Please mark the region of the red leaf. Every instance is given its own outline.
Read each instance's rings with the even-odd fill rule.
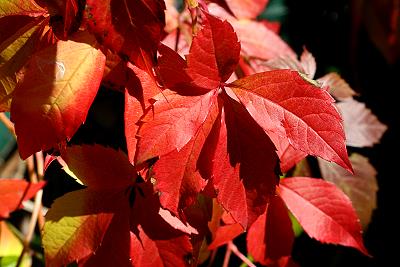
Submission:
[[[194,37],[187,60],[188,72],[192,79],[194,84],[200,87],[209,89],[210,90],[218,88],[221,82],[225,82],[232,74],[238,63],[240,51],[240,45],[231,25],[225,21],[224,22],[204,12],[206,18],[203,29]]]
[[[196,230],[178,220],[167,211],[161,209],[158,196],[154,194],[151,183],[145,183],[141,180],[137,181],[136,171],[123,153],[107,148],[96,145],[94,146],[74,146],[66,149],[62,154],[71,170],[89,187],[82,190],[69,193],[56,200],[48,214],[44,229],[43,242],[48,266],[62,266],[74,261],[78,262],[79,266],[101,266],[105,265],[132,266],[131,258],[136,260],[137,244],[131,246],[130,230],[142,241],[149,237],[157,246],[160,253],[152,255],[152,259],[167,266],[179,256],[182,263],[185,259],[191,260],[191,248],[187,233],[196,233]],[[180,247],[186,257],[178,255],[174,256],[169,248],[173,251]],[[152,247],[154,243],[146,244],[140,250],[147,250]]]
[[[292,224],[285,205],[279,196],[274,196],[269,203],[267,210],[264,214],[260,216],[250,228],[247,235],[247,246],[249,254],[254,258],[254,260],[262,264],[267,265],[267,262],[271,260],[277,260],[282,257],[291,255],[292,247],[294,240],[294,234],[292,228]]]
[[[132,264],[131,253],[132,247],[130,247],[132,234],[129,230],[129,213],[120,212],[114,215],[108,228],[99,247],[94,254],[91,253],[89,257],[79,262],[78,266],[86,267],[111,266],[125,267],[129,267],[133,266]]]
[[[348,197],[339,189],[334,184],[318,179],[297,177],[282,180],[280,184],[280,195],[289,209],[297,219],[306,232],[309,236],[316,239],[321,242],[337,244],[355,248],[367,255],[369,254],[363,244],[362,237],[362,231],[356,214]]]
[[[127,58],[141,68],[147,71],[151,69],[151,62],[156,54],[158,44],[161,38],[165,24],[165,17],[164,13],[165,7],[164,1],[152,0],[142,0],[120,1],[107,0],[103,1],[91,0],[86,1],[85,16],[89,30],[95,34],[100,43],[101,43],[115,52],[119,53],[123,58]]]
[[[300,150],[308,154],[321,157],[329,161],[333,161],[351,172],[351,165],[348,158],[345,143],[345,137],[340,115],[333,104],[333,99],[326,90],[322,90],[303,79],[297,72],[288,70],[278,70],[256,74],[236,81],[228,85],[232,89],[251,115],[256,121],[267,133],[272,132],[279,135],[283,138],[288,138],[289,142],[295,149]]]
[[[216,98],[215,96],[216,92],[212,91],[204,95],[196,96],[182,96],[168,90],[164,90],[163,93],[157,96],[157,100],[141,121],[141,125],[138,134],[139,138],[136,155],[136,164],[139,164],[147,160],[157,156],[163,156],[175,150],[180,151],[195,135],[201,126],[205,121]]]
[[[139,238],[131,234],[131,248],[132,262],[133,266],[150,267],[173,267],[190,266],[192,261],[193,261],[191,252],[192,248],[189,237],[183,236],[167,240],[154,240],[148,236],[140,229]]]
[[[125,134],[128,152],[128,156],[131,163],[133,163],[136,151],[137,140],[136,135],[139,128],[138,122],[144,114],[146,109],[151,105],[150,99],[159,93],[161,89],[152,77],[146,72],[130,64],[128,64],[129,77],[127,83],[125,93],[125,109],[124,114]]]
[[[93,47],[95,40],[88,33],[82,33],[72,41],[59,41],[56,45],[50,46],[33,55],[25,72],[23,81],[16,87],[11,108],[11,117],[15,124],[16,133],[18,137],[19,150],[21,157],[25,159],[34,152],[51,148],[70,139],[85,120],[90,106],[97,92],[102,77],[105,59],[102,52]]]
[[[353,206],[356,211],[363,229],[366,229],[368,225],[371,221],[374,209],[377,207],[377,197],[378,185],[376,177],[377,172],[373,166],[369,162],[367,157],[354,153],[349,157],[354,169],[354,175],[350,174],[338,166],[319,159],[318,162],[322,177],[327,181],[334,183],[339,188],[350,198]]]
[[[205,158],[209,158],[209,165],[203,164],[201,167],[202,174],[212,179],[214,187],[218,194],[217,199],[228,212],[230,212],[234,219],[246,229],[255,221],[258,216],[264,213],[269,196],[274,193],[275,186],[278,181],[277,175],[275,171],[278,163],[274,145],[272,143],[261,128],[257,125],[244,108],[233,100],[226,96],[224,102],[221,118],[216,122],[205,146],[208,146],[208,151],[204,151],[202,155]]]
[[[97,251],[110,224],[114,215],[114,207],[116,202],[122,203],[120,199],[116,199],[114,194],[101,194],[95,191],[88,189],[81,190],[68,193],[55,201],[46,216],[46,222],[43,231],[43,243],[45,252],[46,266],[64,266],[72,262],[82,260]]]
[[[45,183],[41,182],[33,184],[28,182],[24,180],[8,179],[0,179],[0,220],[8,217],[10,213],[18,209],[22,208],[22,202],[31,199],[36,193],[39,190],[43,187]]]
[[[244,232],[243,227],[238,223],[234,224],[221,226],[216,230],[215,237],[211,244],[208,247],[209,250],[213,250],[220,246],[227,244],[242,233]]]
[[[152,185],[148,183],[139,185],[135,192],[135,197],[133,206],[131,210],[131,230],[136,236],[131,239],[131,244],[132,258],[135,266],[187,266],[192,259],[192,248],[188,236],[184,234],[179,230],[180,226],[172,225],[164,220],[159,211],[161,206],[157,195],[153,194]]]
[[[166,46],[161,44],[159,48],[159,52],[161,56],[158,59],[158,69],[161,76],[162,82],[165,87],[182,95],[192,95],[203,94],[207,92],[204,88],[200,88],[191,82],[193,81],[186,70],[187,66],[186,61],[177,53],[173,50]]]
[[[155,164],[152,169],[154,174],[152,176],[155,180],[155,190],[160,192],[160,200],[161,204],[164,208],[168,209],[178,216],[180,211],[191,205],[196,201],[198,193],[205,187],[206,183],[197,171],[197,160],[206,139],[217,116],[219,111],[215,102],[209,112],[208,116],[195,135],[192,140],[179,151],[175,150],[166,155],[161,157]]]

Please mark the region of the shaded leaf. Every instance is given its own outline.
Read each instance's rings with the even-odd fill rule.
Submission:
[[[179,151],[175,150],[166,155],[161,157],[155,164],[152,169],[153,173],[152,177],[155,179],[155,190],[160,192],[160,200],[161,204],[164,208],[168,209],[178,216],[180,211],[189,206],[195,203],[198,193],[205,187],[206,182],[200,175],[198,171],[197,160],[200,154],[201,150],[215,120],[219,111],[215,102],[210,110],[205,122],[201,125],[194,137]]]
[[[18,209],[22,208],[22,202],[31,199],[36,193],[39,190],[43,187],[45,183],[41,182],[33,184],[28,182],[24,180],[8,179],[3,179],[3,177],[0,181],[0,219],[8,218],[10,213]]]
[[[224,7],[228,7],[229,9],[237,18],[242,19],[253,19],[257,17],[265,8],[265,7],[269,1],[270,0],[218,0],[214,1],[211,1],[217,3]]]
[[[49,149],[70,139],[85,120],[90,106],[98,90],[103,72],[105,58],[102,52],[93,47],[95,41],[88,33],[82,33],[73,40],[67,41],[59,41],[56,45],[50,46],[33,55],[29,62],[22,81],[16,88],[11,107],[11,118],[15,123],[16,132],[18,139],[19,151],[22,158],[26,158],[36,151]]]
[[[361,147],[371,147],[375,144],[379,142],[384,133],[387,129],[387,126],[381,123],[377,118],[371,111],[370,109],[366,108],[366,105],[351,98],[345,101],[336,104],[343,118],[343,122],[345,130],[346,138],[346,143],[348,146]]]
[[[171,267],[190,266],[193,261],[191,252],[192,248],[191,244],[187,236],[178,237],[173,239],[165,240],[155,240],[146,235],[145,231],[140,231],[139,238],[131,234],[131,242],[132,260],[133,266],[149,266]]]
[[[84,6],[85,1],[79,0],[66,0],[62,1],[44,0],[39,1],[46,7],[50,14],[51,18],[51,22],[50,24],[54,32],[60,40],[67,40],[69,36],[78,30],[81,25]]]
[[[164,15],[165,6],[164,1],[152,0],[143,0],[121,1],[108,0],[104,1],[87,0],[85,10],[85,17],[89,30],[96,35],[99,42],[125,58],[129,59],[134,64],[150,73],[153,59],[156,55],[157,47],[162,35],[165,24],[165,13]]]
[[[125,153],[121,151],[117,151],[111,148],[107,148],[99,145],[86,145],[82,146],[76,146],[68,147],[65,152],[62,153],[62,157],[68,165],[63,167],[69,167],[70,171],[82,181],[86,185],[90,187],[90,189],[100,191],[118,191],[123,189],[134,183],[136,178],[136,172],[134,167],[129,162]],[[114,180],[110,178],[115,177]]]
[[[343,78],[340,77],[340,75],[334,72],[331,72],[316,80],[323,84],[321,85],[324,87],[328,86],[329,88],[329,93],[337,99],[341,100],[345,100],[350,98],[356,95],[356,93]]]
[[[352,247],[367,255],[369,254],[363,244],[361,227],[355,211],[353,208],[349,199],[344,193],[333,184],[319,179],[300,177],[282,179],[280,186],[280,195],[289,209],[309,236],[323,243],[329,243]]]
[[[202,156],[211,159],[208,166],[204,164],[201,167],[202,175],[206,174],[210,178],[217,193],[217,199],[222,205],[243,228],[247,229],[256,219],[260,215],[265,211],[267,202],[271,194],[274,193],[276,183],[278,182],[276,171],[278,161],[274,146],[264,132],[255,122],[241,105],[230,98],[226,96],[223,102],[224,106],[222,112],[221,117],[214,125],[205,146],[209,146],[209,150],[204,152]]]
[[[276,58],[271,59],[263,63],[261,63],[264,67],[264,71],[270,70],[283,69],[289,69],[298,71],[305,75],[310,79],[313,79],[316,71],[316,62],[313,56],[308,50],[304,49],[299,61],[297,57],[293,57],[286,55],[282,55]]]
[[[123,212],[119,212],[113,216],[112,220],[104,236],[100,246],[95,252],[87,258],[79,262],[78,266],[86,267],[109,266],[130,267],[134,266],[132,264],[130,243],[131,233],[129,230],[129,214]]]
[[[247,248],[250,255],[258,262],[265,265],[272,260],[277,260],[283,257],[291,256],[293,241],[294,243],[294,234],[292,228],[292,224],[285,205],[279,196],[273,196],[268,204],[268,207],[265,213],[260,216],[250,228],[247,235]]]
[[[127,158],[122,152],[96,145],[92,146],[84,146],[71,146],[61,153],[69,167],[88,187],[85,189],[69,193],[56,200],[47,215],[47,220],[45,224],[43,241],[46,257],[46,263],[50,266],[61,266],[75,261],[80,266],[95,266],[113,264],[120,266],[132,266],[132,260],[137,257],[136,250],[131,243],[131,230],[139,238],[143,237],[141,230],[152,240],[165,245],[166,254],[153,255],[155,261],[160,261],[167,266],[175,256],[168,251],[175,239],[186,240],[178,243],[180,247],[184,242],[190,245],[188,237],[182,230],[191,234],[196,232],[196,230],[184,224],[166,211],[162,212],[157,194],[153,194],[151,183],[136,182],[137,174]],[[192,248],[187,246],[180,249],[185,250],[185,255],[190,255]],[[153,244],[145,244],[143,249],[148,250]]]
[[[210,4],[209,7],[210,13],[222,19],[226,19],[233,27],[237,35],[241,45],[241,53],[246,56],[252,58],[257,58],[267,60],[278,56],[287,55],[292,58],[296,58],[295,52],[273,31],[266,27],[264,23],[250,20],[238,20],[230,15],[222,8],[214,4]]]
[[[9,111],[11,103],[12,93],[14,91],[17,81],[16,72],[18,72],[26,63],[34,51],[36,47],[44,26],[47,22],[43,16],[39,18],[33,19],[29,22],[16,29],[14,33],[3,40],[0,46],[0,111]],[[0,24],[2,25],[0,26],[9,27],[9,25]]]
[[[352,175],[335,165],[329,163],[320,159],[318,161],[322,176],[326,180],[335,184],[350,198],[362,225],[365,230],[371,220],[373,210],[377,207],[377,195],[378,186],[376,178],[377,173],[374,167],[369,162],[367,157],[354,153],[349,157],[355,173],[356,174]]]
[[[37,17],[45,14],[46,10],[42,8],[38,5],[32,0],[3,0],[2,2],[1,0],[0,11],[0,18],[7,16],[22,15]]]
[[[311,155],[315,155],[334,162],[350,171],[351,171],[351,165],[348,159],[346,148],[344,141],[344,133],[340,115],[333,104],[333,98],[325,91],[304,80],[297,72],[288,70],[278,70],[256,74],[237,80],[229,85],[254,119],[267,133],[271,132],[289,140],[290,144],[296,149]]]

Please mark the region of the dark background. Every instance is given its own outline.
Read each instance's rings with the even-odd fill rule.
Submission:
[[[353,249],[335,246],[322,245],[303,234],[296,239],[293,254],[294,259],[302,266],[396,266],[398,261],[398,228],[395,217],[399,209],[397,205],[398,201],[396,197],[398,174],[400,144],[399,137],[400,116],[397,110],[399,101],[396,97],[400,88],[398,81],[400,74],[399,49],[392,47],[390,51],[379,49],[386,40],[377,40],[376,36],[388,29],[387,21],[390,16],[389,9],[368,6],[364,2],[375,2],[370,0],[366,1],[351,1],[337,0],[331,1],[309,0],[286,0],[287,13],[282,26],[282,32],[295,51],[300,54],[303,46],[313,53],[317,61],[317,78],[334,69],[339,72],[359,95],[358,100],[364,102],[381,121],[389,127],[382,139],[380,144],[368,149],[348,149],[366,155],[378,171],[378,207],[374,212],[372,220],[364,235],[366,247],[373,257],[369,259]],[[371,23],[381,24],[378,33],[371,30]],[[375,12],[378,18],[378,22],[373,19],[369,12]],[[394,1],[377,0],[382,4]]]

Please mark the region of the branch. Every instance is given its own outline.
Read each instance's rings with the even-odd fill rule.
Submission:
[[[36,164],[37,176],[38,180],[41,181],[44,179],[44,159],[43,154],[41,151],[35,153],[36,160]],[[40,230],[41,229],[43,229],[45,221],[43,213],[43,210],[42,205],[40,205],[38,217],[38,222]]]
[[[31,217],[29,224],[28,231],[23,241],[23,248],[17,262],[16,267],[18,267],[21,265],[24,254],[28,251],[30,243],[34,234],[34,233],[38,218],[41,208],[41,204],[42,200],[43,190],[39,190],[36,194],[35,198],[33,211]],[[29,178],[32,183],[37,183],[38,179],[37,175],[35,171],[34,160],[33,156],[30,156],[26,161],[29,177]]]

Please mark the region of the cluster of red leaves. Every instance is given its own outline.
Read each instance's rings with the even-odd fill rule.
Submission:
[[[256,73],[261,67],[261,61],[280,55],[296,58],[295,54],[266,23],[253,20],[264,8],[268,1],[217,1],[226,11],[214,4],[207,5],[201,1],[188,1],[188,13],[180,15],[169,6],[167,12],[169,19],[186,16],[190,23],[174,24],[165,32],[165,3],[157,0],[105,1],[28,1],[12,0],[0,4],[0,29],[11,28],[0,36],[0,111],[10,111],[15,127],[20,154],[23,159],[38,151],[58,150],[69,168],[88,188],[69,193],[56,200],[47,215],[42,237],[48,266],[62,266],[75,261],[80,266],[189,266],[198,264],[207,249],[213,249],[230,241],[247,230],[248,252],[261,264],[289,265],[292,245],[294,237],[287,209],[294,215],[307,233],[322,242],[351,246],[368,255],[362,243],[361,228],[349,199],[334,185],[319,179],[296,177],[279,180],[279,163],[292,166],[306,155],[318,156],[353,171],[347,155],[344,130],[340,116],[328,91],[305,75],[293,70],[275,70]],[[67,146],[68,142],[85,120],[100,84],[125,92],[125,131],[128,154],[99,146]],[[162,39],[171,40],[171,36],[177,40],[175,47],[189,50],[184,60],[176,51],[161,43]],[[4,217],[10,209],[0,206],[0,216]]]

